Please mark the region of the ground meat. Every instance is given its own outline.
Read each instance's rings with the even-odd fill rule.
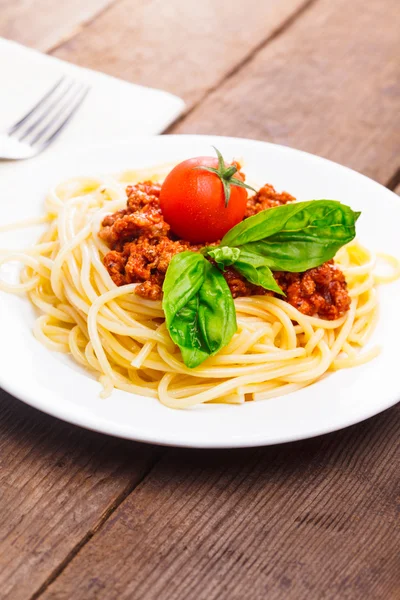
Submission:
[[[117,286],[133,283],[141,283],[135,290],[138,295],[146,298],[156,300],[161,299],[162,295],[161,288],[168,265],[174,255],[185,250],[197,248],[192,246],[189,242],[181,241],[174,241],[164,236],[157,239],[149,238],[142,234],[137,240],[124,244],[123,252],[111,251],[104,256],[104,263],[114,282]]]
[[[109,251],[105,256],[103,260],[104,264],[112,279],[117,286],[125,285],[127,283],[126,279],[125,268],[127,260],[126,256],[122,253],[115,251]]]
[[[145,298],[156,300],[162,299],[162,284],[169,264],[173,256],[178,253],[191,248],[190,243],[183,241],[173,241],[166,237],[160,238],[155,244],[153,240],[149,240],[142,236],[137,241],[125,246],[124,252],[128,253],[128,258],[125,269],[126,283],[143,282],[135,290],[137,294]]]
[[[347,291],[347,285],[343,273],[334,264],[332,260],[320,266],[302,273],[275,272],[274,276],[278,284],[286,294],[286,300],[301,312],[307,315],[317,315],[322,318],[330,320],[338,318],[350,308],[350,298]]]
[[[317,315],[322,318],[329,320],[337,319],[350,308],[350,298],[347,291],[347,285],[343,273],[331,261],[318,267],[302,273],[274,272],[274,276],[278,284],[286,295],[285,299],[302,313],[310,316]],[[235,271],[231,266],[224,271],[224,276],[230,288],[233,297],[260,295],[275,295],[274,293],[252,284]]]
[[[99,235],[111,249],[104,257],[104,263],[115,284],[119,286],[132,283],[139,283],[134,292],[145,299],[158,300],[162,299],[162,286],[169,263],[174,255],[185,250],[198,251],[202,247],[183,240],[177,240],[170,231],[170,227],[164,220],[159,203],[160,185],[147,181],[127,188],[127,204],[126,208],[104,218]],[[343,273],[331,261],[314,269],[301,273],[275,272],[274,277],[286,295],[286,300],[305,315],[317,315],[326,319],[336,319],[349,309],[350,301]],[[291,202],[296,199],[286,192],[277,193],[273,187],[267,184],[248,200],[246,218],[263,210]],[[273,295],[273,293],[252,284],[235,271],[234,267],[229,267],[223,272],[233,297],[257,295]]]
[[[103,227],[99,234],[111,249],[122,251],[125,243],[130,241],[143,235],[147,239],[155,239],[164,237],[168,234],[170,227],[164,220],[161,211],[159,201],[160,185],[149,182],[144,182],[127,188],[127,208],[104,218],[102,225]]]
[[[248,199],[245,218],[252,216],[264,210],[295,201],[295,198],[286,192],[278,193],[271,184],[266,184],[253,196]]]
[[[244,296],[261,295],[273,295],[273,293],[259,286],[257,286],[251,283],[243,277],[232,267],[227,267],[223,273],[224,277],[228,284],[232,294],[233,298]]]

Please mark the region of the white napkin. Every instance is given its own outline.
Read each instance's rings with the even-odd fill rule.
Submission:
[[[0,38],[0,131],[20,118],[64,75],[89,84],[91,88],[89,93],[79,110],[51,148],[59,148],[66,144],[90,144],[119,139],[128,139],[132,136],[143,134],[158,134],[170,125],[182,112],[185,106],[183,101],[170,93],[129,83],[95,71],[79,67],[52,57],[47,56],[16,43]]]

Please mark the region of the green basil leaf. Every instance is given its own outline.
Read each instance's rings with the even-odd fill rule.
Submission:
[[[199,324],[202,336],[211,354],[215,354],[223,347],[228,344],[237,329],[236,313],[232,295],[228,285],[225,279],[218,269],[204,259],[206,263],[205,268],[205,275],[204,282],[199,291]]]
[[[219,268],[223,271],[225,267],[234,264],[239,257],[240,253],[240,248],[231,248],[227,246],[219,246],[217,247],[209,247],[207,251],[207,255],[214,259]]]
[[[198,292],[175,316],[168,328],[171,338],[174,342],[180,348],[185,365],[189,367],[194,367],[200,364],[210,356],[210,352],[200,334],[198,318],[199,316],[199,297]]]
[[[204,280],[204,257],[200,254],[189,251],[185,251],[175,255],[172,259],[168,267],[163,286],[163,308],[165,315],[168,328],[176,314],[189,302],[192,297],[196,295]]]
[[[274,235],[272,237],[262,241],[251,243],[241,246],[241,250],[245,250],[259,255],[263,257],[266,265],[275,271],[302,272],[320,265],[333,258],[343,244],[341,243],[325,243],[295,240],[283,241],[276,241]]]
[[[193,369],[200,364],[207,358],[217,352],[228,343],[237,329],[235,308],[230,290],[222,274],[208,261],[200,254],[187,251],[173,257],[168,268],[163,287],[163,306],[168,330],[173,341],[180,347],[185,365]]]
[[[231,229],[221,240],[221,245],[234,246],[240,246],[252,242],[263,240],[279,233],[290,232],[292,239],[327,241],[341,241],[341,246],[355,237],[355,223],[360,213],[355,212],[349,207],[333,200],[315,200],[304,202],[297,202],[280,206],[275,208],[268,209],[246,219]]]
[[[285,295],[274,278],[268,263],[268,259],[261,255],[249,250],[246,245],[240,248],[240,255],[234,266],[235,270],[238,272],[253,284],[282,295]]]

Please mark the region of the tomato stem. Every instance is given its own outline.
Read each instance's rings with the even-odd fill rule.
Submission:
[[[256,190],[239,179],[233,176],[238,172],[238,168],[235,165],[225,166],[225,162],[219,150],[213,146],[218,158],[218,168],[216,169],[211,167],[199,166],[193,168],[204,170],[216,174],[220,179],[223,186],[225,201],[225,207],[227,207],[230,199],[232,185],[250,190],[256,193]]]

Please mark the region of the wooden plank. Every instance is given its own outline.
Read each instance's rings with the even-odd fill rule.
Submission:
[[[52,574],[55,569],[99,528],[108,515],[141,479],[153,463],[158,453],[151,447],[118,440],[71,426],[44,415],[12,398],[0,390],[0,586],[2,599],[16,600],[29,598]]]
[[[253,57],[244,69],[235,73],[182,122],[171,131],[175,133],[207,133],[251,137],[288,145],[321,155],[360,171],[385,184],[398,167],[400,151],[400,128],[396,128],[400,98],[399,60],[400,52],[400,38],[398,30],[398,0],[371,0],[367,3],[362,0],[321,0],[303,14],[294,24]]]
[[[400,406],[355,427],[313,440],[257,450],[217,452],[173,451],[166,455],[145,480],[123,503],[104,527],[87,545],[43,595],[43,599],[90,600],[96,598],[118,599],[167,600],[240,600],[244,598],[255,600],[308,600],[312,598],[351,600],[398,598],[400,593],[399,515],[400,429]]]
[[[68,0],[68,3],[64,0],[0,0],[0,36],[19,42],[45,52],[77,32],[83,25],[116,0]]]
[[[226,5],[212,0],[143,0],[137,3],[130,0],[121,0],[105,13],[96,19],[79,34],[68,41],[52,53],[57,57],[137,83],[162,88],[182,96],[189,107],[213,87],[261,44],[311,0],[270,0],[263,2],[256,0],[231,0]]]

